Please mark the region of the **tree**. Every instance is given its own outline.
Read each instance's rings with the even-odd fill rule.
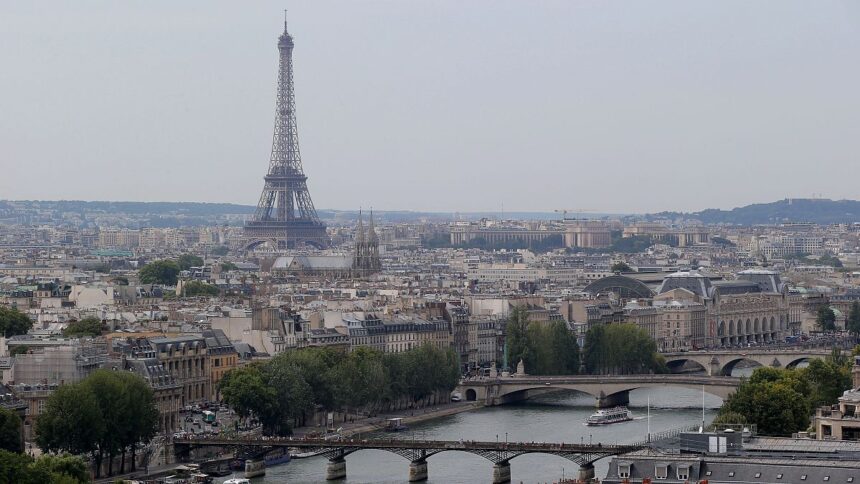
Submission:
[[[180,270],[188,270],[193,267],[200,267],[204,265],[204,262],[202,258],[191,254],[182,254],[177,260],[177,264]]]
[[[621,261],[614,263],[611,267],[610,271],[616,273],[623,272],[632,272],[633,270],[626,262]]]
[[[154,393],[151,387],[138,375],[128,372],[122,372],[117,374],[122,382],[123,386],[122,402],[125,424],[119,440],[122,450],[122,458],[120,472],[125,472],[125,462],[126,448],[131,451],[132,471],[136,470],[135,454],[137,444],[149,442],[157,434],[159,413],[155,404]]]
[[[848,315],[846,322],[846,326],[848,331],[856,336],[860,334],[860,302],[854,301],[851,306]]]
[[[22,426],[21,418],[14,412],[0,406],[0,449],[15,452],[23,452],[23,442],[21,430]]]
[[[28,316],[20,311],[16,308],[9,308],[0,306],[0,333],[7,338],[17,335],[26,334],[32,327],[33,322]]]
[[[818,309],[816,317],[816,323],[821,331],[834,331],[836,328],[835,324],[836,318],[835,312],[830,307],[822,304]]]
[[[37,442],[44,452],[66,451],[75,454],[91,454],[98,478],[104,457],[109,459],[108,474],[113,474],[113,457],[119,452],[123,457],[120,470],[124,472],[125,454],[130,449],[133,458],[136,444],[149,442],[156,433],[158,415],[152,390],[140,376],[127,372],[98,370],[79,383],[63,385],[48,398],[45,409],[36,423]]]
[[[509,316],[506,328],[506,355],[507,365],[511,368],[515,368],[522,359],[527,372],[534,362],[531,350],[532,344],[528,330],[529,323],[526,308],[522,306],[518,306],[513,309]]]
[[[172,286],[177,283],[177,277],[180,271],[180,268],[177,262],[169,260],[159,260],[147,264],[140,269],[139,276],[141,283],[148,284],[159,284]]]
[[[230,406],[240,417],[245,418],[255,416],[263,423],[265,431],[270,431],[273,424],[271,416],[274,414],[277,403],[275,390],[267,385],[263,378],[262,365],[258,364],[251,364],[228,371],[219,383],[219,389],[221,393],[223,402]]]
[[[747,420],[745,416],[741,414],[736,412],[727,411],[725,412],[721,412],[716,416],[712,422],[712,425],[724,425],[728,424],[743,425],[747,424]]]
[[[220,292],[216,286],[199,281],[190,281],[183,285],[183,292],[185,297],[206,296],[217,296]]]
[[[238,269],[237,265],[231,262],[222,262],[221,265],[221,270],[224,272],[233,271]]]
[[[86,470],[86,463],[79,457],[64,455],[44,455],[35,460],[29,455],[0,450],[0,484],[42,484],[46,483],[59,484],[84,484],[92,482]]]
[[[40,457],[32,464],[32,468],[38,472],[46,473],[52,476],[50,482],[61,482],[60,477],[66,477],[72,480],[67,482],[87,483],[91,482],[90,475],[87,469],[85,461],[80,457],[67,454],[60,454],[58,455],[44,455]]]
[[[64,451],[74,454],[81,454],[92,453],[95,459],[99,439],[104,430],[104,422],[95,397],[90,390],[79,384],[62,385],[48,398],[43,411],[36,422],[36,442],[43,451],[48,452]]]
[[[810,400],[810,412],[822,405],[828,405],[836,403],[844,391],[851,388],[852,382],[850,368],[846,362],[829,356],[826,360],[816,359],[811,360],[806,368],[798,369],[798,374],[809,382],[811,390],[808,396]]]
[[[211,254],[217,256],[222,256],[227,255],[228,251],[229,253],[229,248],[226,246],[216,246],[211,250]]]
[[[63,331],[63,336],[76,338],[85,337],[96,337],[101,335],[104,329],[104,325],[101,320],[94,317],[89,317],[76,321],[71,321]]]
[[[751,378],[741,383],[737,391],[728,397],[720,411],[718,418],[725,419],[727,414],[741,414],[750,424],[756,424],[759,434],[784,436],[807,428],[809,424],[810,406],[808,396],[809,387],[799,379],[794,371],[790,370],[770,368],[758,368]]]

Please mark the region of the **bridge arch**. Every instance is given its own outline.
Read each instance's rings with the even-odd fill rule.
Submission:
[[[669,369],[671,373],[684,373],[680,371],[683,367],[691,364],[695,366],[696,369],[692,371],[700,371],[708,374],[708,369],[702,362],[697,359],[691,358],[685,358],[681,357],[681,358],[672,359],[667,361],[666,364]]]
[[[466,390],[465,395],[467,401],[476,401],[477,399],[477,393],[475,389],[471,388],[470,388]]]
[[[813,359],[818,357],[803,356],[799,357],[793,358],[784,363],[784,368],[796,368],[799,364],[803,363],[807,363]]]
[[[741,356],[739,357],[733,358],[723,364],[719,370],[719,375],[724,376],[731,376],[733,371],[738,364],[743,361],[754,363],[756,368],[758,367],[765,366],[762,362],[756,359],[745,356]]]

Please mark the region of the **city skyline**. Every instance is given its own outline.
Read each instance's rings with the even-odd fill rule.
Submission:
[[[322,209],[348,209],[371,204],[379,210],[451,211],[547,211],[570,208],[611,214],[733,207],[791,197],[855,198],[850,180],[860,174],[860,164],[852,162],[860,142],[850,136],[858,118],[860,69],[849,61],[860,51],[859,8],[847,2],[820,3],[813,9],[799,2],[761,3],[628,5],[624,11],[608,4],[555,2],[537,4],[441,2],[429,5],[294,2],[287,5],[296,42],[297,109],[310,189]],[[276,51],[272,46],[281,29],[281,4],[269,3],[250,11],[227,4],[171,6],[137,6],[84,3],[71,8],[58,3],[46,17],[43,6],[3,6],[0,38],[12,48],[0,54],[11,75],[0,78],[0,90],[16,94],[5,101],[0,142],[5,148],[0,189],[6,199],[165,200],[255,204],[270,144]]]

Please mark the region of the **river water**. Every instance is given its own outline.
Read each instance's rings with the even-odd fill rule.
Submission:
[[[636,418],[632,421],[599,427],[586,427],[583,422],[594,410],[594,397],[572,392],[559,392],[537,397],[522,403],[480,409],[413,425],[405,432],[397,435],[401,438],[444,440],[502,440],[516,441],[625,443],[645,440],[648,431],[647,404],[650,397],[651,409],[651,433],[700,424],[702,419],[702,392],[676,387],[631,390],[629,407]],[[347,456],[347,479],[342,483],[407,483],[409,461],[387,451],[363,450]],[[461,452],[444,452],[428,458],[429,483],[491,483],[493,464],[480,456]],[[511,459],[512,482],[534,483],[555,482],[563,476],[577,477],[578,465],[561,457],[541,454],[529,454]],[[252,484],[297,483],[324,482],[327,460],[321,456],[304,459],[296,459],[286,464],[269,468],[265,477],[252,479]],[[705,421],[711,422],[722,402],[719,398],[705,394]],[[607,474],[608,458],[595,463],[596,476],[602,478]]]

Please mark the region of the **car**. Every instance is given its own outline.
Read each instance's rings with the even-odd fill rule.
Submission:
[[[218,427],[220,425],[218,421],[215,421],[211,423],[211,426],[214,427]]]

